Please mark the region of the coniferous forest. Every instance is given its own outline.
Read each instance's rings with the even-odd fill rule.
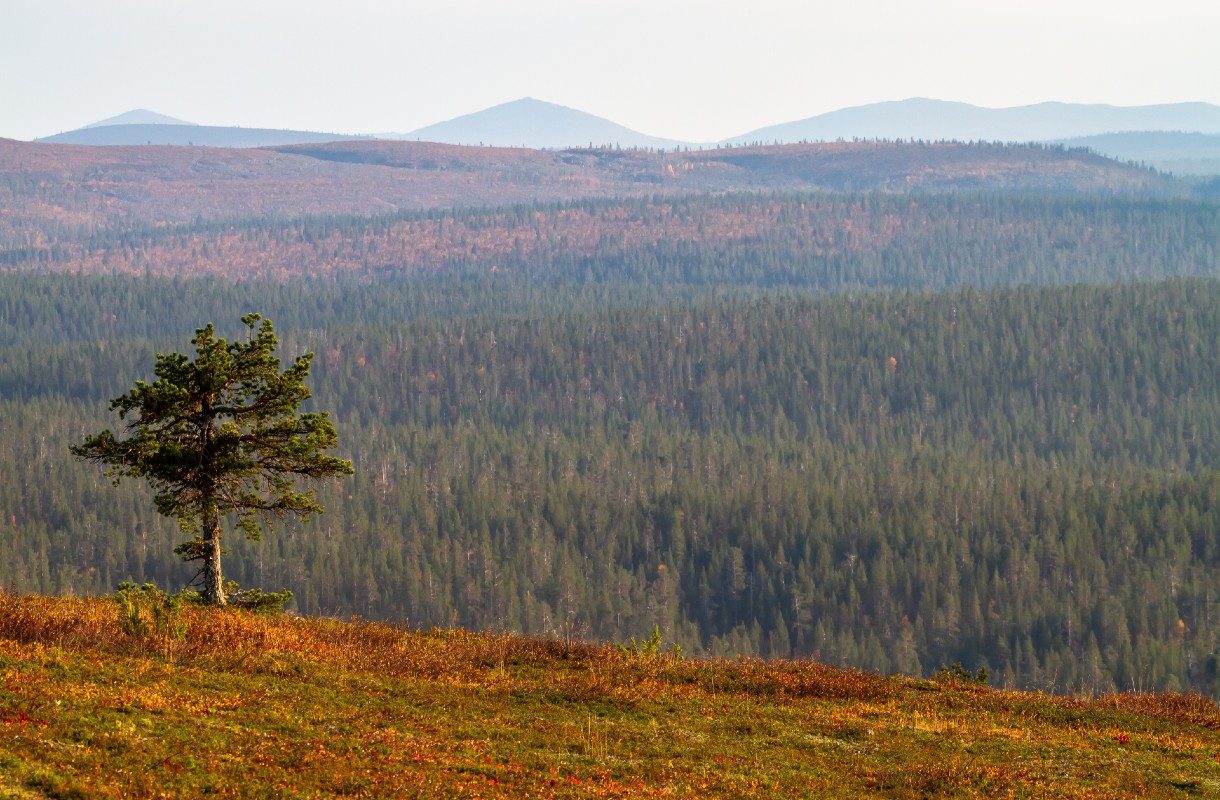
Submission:
[[[231,533],[225,570],[242,585],[292,589],[297,611],[603,640],[645,636],[656,626],[687,653],[806,657],[887,672],[929,673],[949,663],[986,668],[999,685],[1059,690],[1190,690],[1220,697],[1220,207],[1205,201],[989,195],[780,194],[621,201],[363,218],[324,218],[94,234],[54,250],[11,249],[0,259],[0,463],[0,586],[11,591],[98,595],[126,578],[181,587],[193,573],[171,553],[181,535],[136,482],[117,487],[67,450],[90,432],[120,424],[106,402],[149,374],[155,353],[187,349],[192,330],[212,320],[230,336],[247,310],[273,318],[288,357],[314,350],[313,407],[331,411],[356,477],[320,492],[328,513],[248,543]],[[267,254],[268,269],[231,269]]]

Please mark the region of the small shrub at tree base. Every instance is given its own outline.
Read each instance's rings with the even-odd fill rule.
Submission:
[[[618,651],[625,655],[635,655],[647,658],[654,658],[660,656],[663,639],[659,626],[654,626],[654,630],[648,639],[638,640],[633,636],[625,643],[617,644]],[[676,659],[682,659],[682,650],[679,644],[675,644],[671,654]]]
[[[979,684],[984,686],[988,684],[989,678],[986,667],[981,667],[975,672],[966,669],[959,663],[955,663],[941,666],[934,677],[938,680]]]
[[[258,588],[252,588],[240,589],[236,582],[226,582],[225,589],[228,604],[239,609],[256,613],[275,615],[284,613],[286,605],[293,599],[293,593],[286,589],[276,592],[266,592]]]
[[[118,585],[115,599],[119,607],[118,625],[126,635],[139,640],[153,640],[165,645],[172,641],[184,639],[186,632],[186,624],[181,618],[181,608],[184,603],[200,601],[199,593],[189,589],[173,594],[165,592],[152,583],[137,584],[128,580]]]

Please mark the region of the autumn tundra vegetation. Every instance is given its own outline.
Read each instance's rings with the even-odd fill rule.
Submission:
[[[668,796],[757,797],[1059,797],[1168,798],[1211,795],[1220,781],[1220,709],[1199,696],[1123,694],[1067,697],[991,689],[952,669],[927,678],[883,676],[804,661],[686,659],[665,648],[629,648],[450,629],[419,633],[380,623],[289,617],[186,605],[142,629],[117,626],[115,601],[4,595],[0,597],[0,793],[15,797],[324,796],[609,797]]]

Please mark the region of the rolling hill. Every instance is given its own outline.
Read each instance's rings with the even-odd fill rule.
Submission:
[[[268,148],[230,149],[199,147],[88,147],[0,140],[0,250],[58,247],[100,231],[247,217],[282,219],[311,215],[383,214],[434,208],[476,207],[600,197],[626,197],[736,191],[955,191],[1008,190],[1035,192],[1173,196],[1186,194],[1190,189],[1155,173],[1085,152],[1042,147],[950,144],[838,143],[658,153],[643,151],[591,150],[548,151],[462,146],[415,142],[353,141]]]
[[[684,143],[640,133],[606,119],[574,109],[527,97],[425,127],[393,138],[455,144],[558,149],[573,147],[598,146],[671,149]]]
[[[842,109],[804,119],[761,128],[726,140],[730,144],[758,142],[831,141],[839,139],[915,139],[929,141],[1046,141],[1124,131],[1182,131],[1220,133],[1220,106],[1203,103],[1187,103],[1126,107],[1108,105],[1049,102],[1026,106],[991,109],[963,103],[912,97],[906,100],[877,103]]]
[[[307,131],[199,125],[191,123],[146,122],[131,124],[98,124],[36,140],[41,143],[104,146],[144,145],[201,146],[220,148],[244,148],[271,147],[292,144],[350,140],[365,138],[357,136]]]
[[[852,107],[761,128],[722,140],[720,146],[848,140],[998,141],[1019,142],[1074,140],[1083,137],[1121,134],[1134,137],[1133,132],[1176,132],[1220,134],[1220,107],[1202,102],[1123,107],[1109,105],[1048,102],[1013,108],[986,108],[959,102],[915,98]],[[646,134],[593,114],[529,97],[525,97],[407,132],[364,136],[305,131],[197,125],[140,108],[36,141],[96,145],[160,144],[223,147],[261,147],[373,138],[467,145],[545,149],[596,147],[672,150],[681,147],[710,147]],[[1195,173],[1210,171],[1193,157],[1189,162],[1175,164],[1177,171]]]
[[[1084,147],[1111,158],[1144,163],[1166,172],[1181,175],[1220,175],[1220,134],[1146,131],[1104,134],[1061,140],[1061,144],[1070,147]]]

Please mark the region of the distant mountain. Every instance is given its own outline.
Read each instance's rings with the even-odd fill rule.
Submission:
[[[192,124],[147,123],[143,124],[120,124],[88,127],[35,140],[44,143],[95,145],[168,145],[243,148],[270,147],[294,144],[317,143],[361,139],[366,137],[306,131],[197,125]]]
[[[1220,175],[1220,135],[1214,134],[1152,131],[1148,132],[1124,132],[1059,140],[1061,144],[1072,147],[1086,147],[1102,155],[1121,160],[1140,162],[1166,172],[1182,175]]]
[[[725,143],[824,141],[843,139],[901,139],[987,141],[1045,141],[1087,136],[1120,131],[1181,131],[1220,133],[1220,106],[1203,103],[1187,103],[1126,107],[1108,105],[1049,102],[1020,107],[993,109],[957,102],[915,98],[847,108],[797,121],[766,127],[729,139]]]
[[[91,128],[116,125],[149,125],[156,124],[179,125],[194,125],[194,123],[160,114],[146,109],[135,109],[82,127]]]
[[[1177,174],[1217,174],[1216,143],[1197,135],[1220,135],[1220,106],[1201,102],[1126,107],[1052,102],[996,110],[959,102],[915,98],[846,108],[797,121],[762,128],[721,141],[720,146],[848,140],[882,140],[1056,142],[1091,147],[1105,155],[1143,162]],[[692,143],[648,135],[586,112],[527,97],[407,132],[361,136],[306,131],[197,125],[140,108],[74,130],[36,140],[40,142],[98,145],[199,145],[217,147],[262,147],[373,139],[410,140],[448,144],[545,149],[616,147],[672,150]],[[1158,133],[1197,138],[1147,138]],[[1104,137],[1086,143],[1085,137]]]
[[[385,138],[427,141],[453,144],[560,149],[573,147],[612,146],[671,149],[686,143],[647,135],[586,112],[527,97],[402,134],[389,135]]]

